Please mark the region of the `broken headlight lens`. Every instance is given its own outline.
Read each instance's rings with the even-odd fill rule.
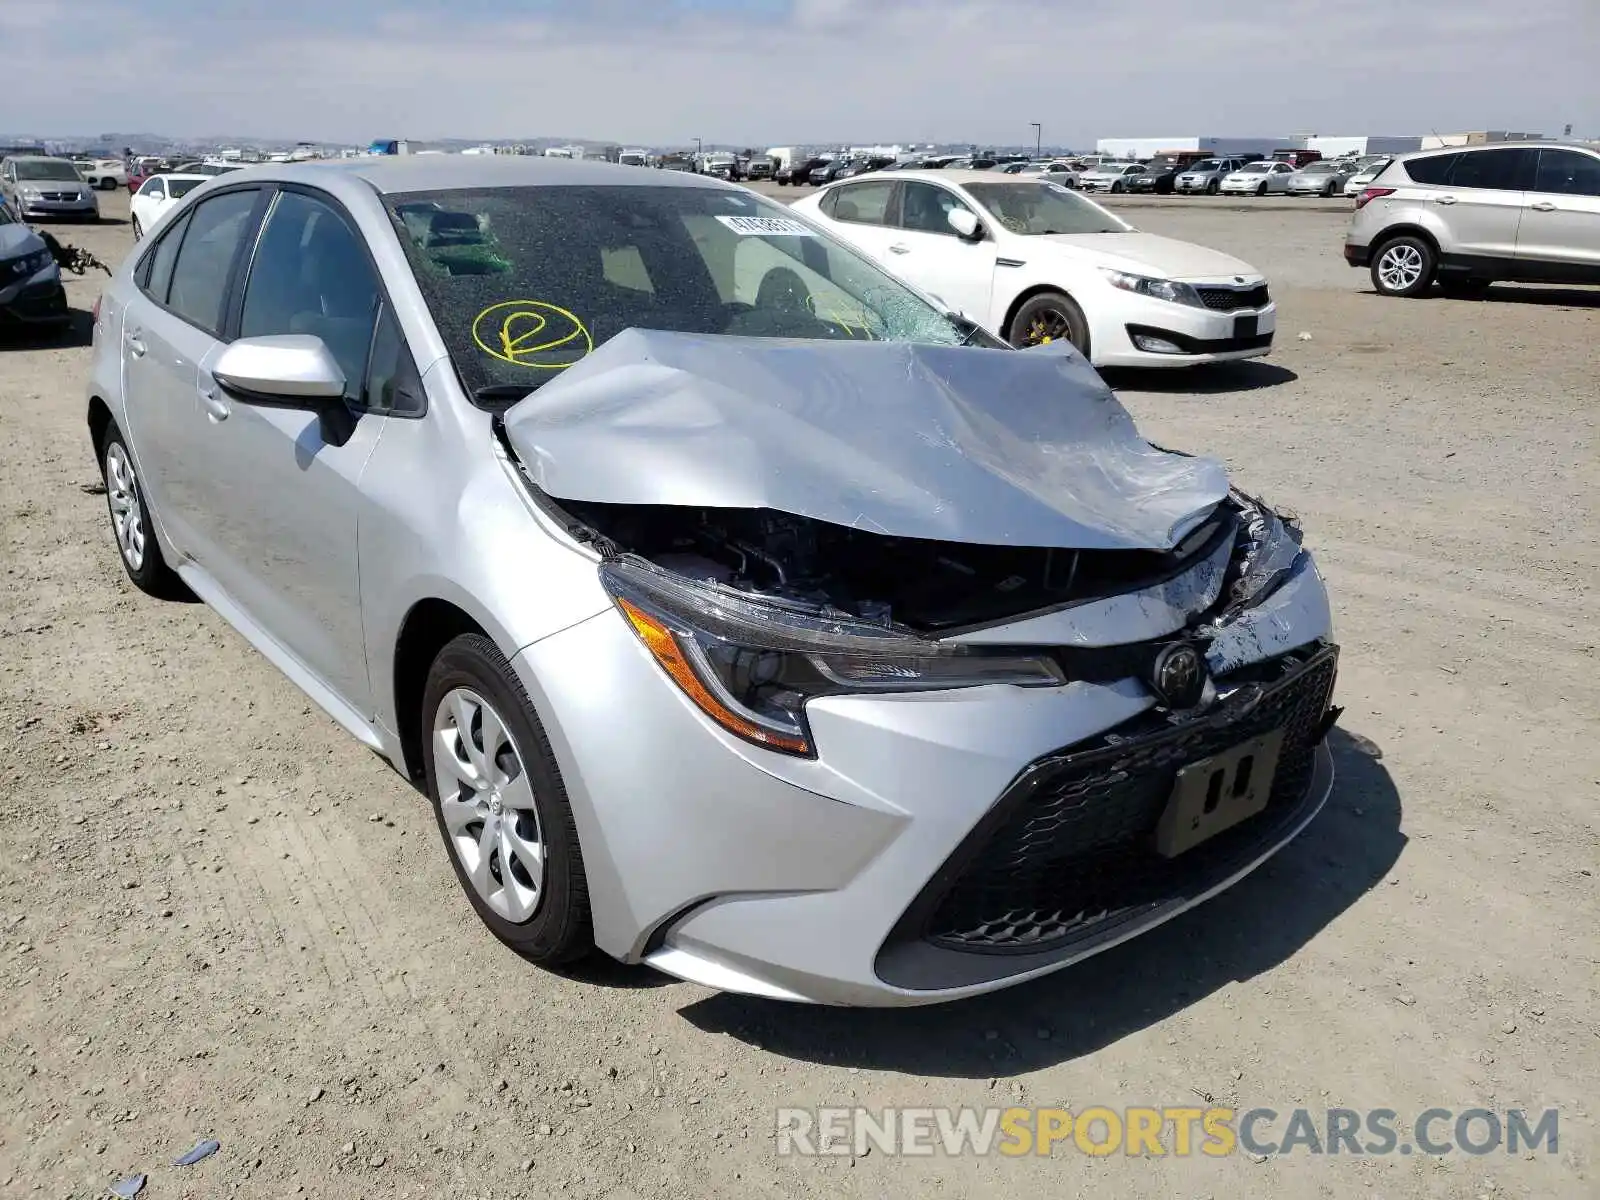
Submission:
[[[1235,491],[1232,498],[1241,515],[1234,566],[1224,616],[1233,615],[1266,599],[1297,567],[1303,554],[1301,530],[1295,522],[1278,514],[1259,501]]]
[[[814,753],[803,707],[815,695],[950,689],[1000,683],[1022,686],[1055,686],[1066,680],[1057,663],[1048,655],[930,641],[841,613],[773,599],[747,596],[721,586],[680,577],[639,559],[621,558],[602,564],[600,578],[629,624],[665,672],[704,713],[728,731],[766,748],[802,755]]]

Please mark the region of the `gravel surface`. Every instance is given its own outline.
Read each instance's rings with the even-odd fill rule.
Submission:
[[[207,608],[144,598],[122,577],[83,423],[88,317],[100,280],[70,283],[82,345],[0,345],[0,1044],[0,1195],[99,1196],[115,1181],[148,1172],[145,1197],[234,1195],[1048,1197],[1594,1196],[1600,928],[1600,677],[1594,372],[1600,293],[1497,287],[1486,301],[1384,301],[1339,259],[1343,205],[1201,201],[1127,204],[1139,225],[1234,251],[1269,273],[1281,304],[1278,346],[1268,362],[1181,375],[1120,374],[1112,378],[1154,441],[1222,456],[1246,486],[1300,513],[1330,581],[1343,651],[1337,792],[1323,816],[1269,866],[1186,917],[1055,977],[975,1002],[903,1013],[812,1010],[719,995],[642,970],[598,963],[563,977],[529,967],[490,938],[463,901],[420,796],[339,730]],[[773,1109],[784,1105],[1200,1104],[1231,1106],[1393,1108],[1406,1120],[1428,1107],[1561,1109],[1559,1153],[1509,1157],[1086,1158],[1067,1148],[1046,1159],[777,1158]],[[131,244],[120,220],[56,232],[116,262]],[[206,1137],[222,1149],[189,1168],[171,1161]]]

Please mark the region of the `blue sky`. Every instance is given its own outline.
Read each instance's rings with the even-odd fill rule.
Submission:
[[[685,144],[692,140],[771,145],[838,140],[1032,141],[1031,121],[1043,121],[1046,141],[1083,147],[1101,135],[1402,133],[1496,128],[1558,133],[1565,122],[1600,137],[1600,0],[591,0],[457,0],[424,8],[405,0],[288,0],[242,5],[225,0],[0,0],[0,47],[5,47],[7,85],[0,132],[51,135],[121,131],[362,142],[378,136],[504,138],[541,135],[607,137],[630,143]]]

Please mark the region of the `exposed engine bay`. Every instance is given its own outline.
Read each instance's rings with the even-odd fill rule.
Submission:
[[[769,510],[739,510],[647,505],[617,505],[563,501],[560,508],[578,524],[573,533],[596,542],[605,555],[634,554],[687,579],[717,584],[751,596],[820,615],[840,614],[865,622],[935,635],[1143,588],[1170,577],[1235,533],[1238,522],[1230,504],[1223,505],[1170,551],[1082,550],[956,543],[890,536]]]

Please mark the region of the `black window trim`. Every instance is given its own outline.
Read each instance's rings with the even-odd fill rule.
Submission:
[[[410,359],[420,384],[421,373],[404,327],[366,237],[346,205],[332,194],[318,187],[297,182],[267,181],[262,185],[269,194],[268,202],[255,213],[254,228],[247,239],[248,253],[235,263],[225,306],[224,337],[218,338],[226,344],[238,339],[242,315],[244,295],[262,235],[281,193],[298,194],[327,207],[343,222],[358,244],[369,265],[376,284],[377,300],[373,310],[373,326],[362,371],[360,401],[345,400],[352,413],[404,419],[421,419],[427,415],[429,407],[425,388],[420,388],[421,409],[416,412],[398,412],[372,408],[364,401],[372,373],[371,354],[383,313],[387,310],[394,316],[404,351]]]

